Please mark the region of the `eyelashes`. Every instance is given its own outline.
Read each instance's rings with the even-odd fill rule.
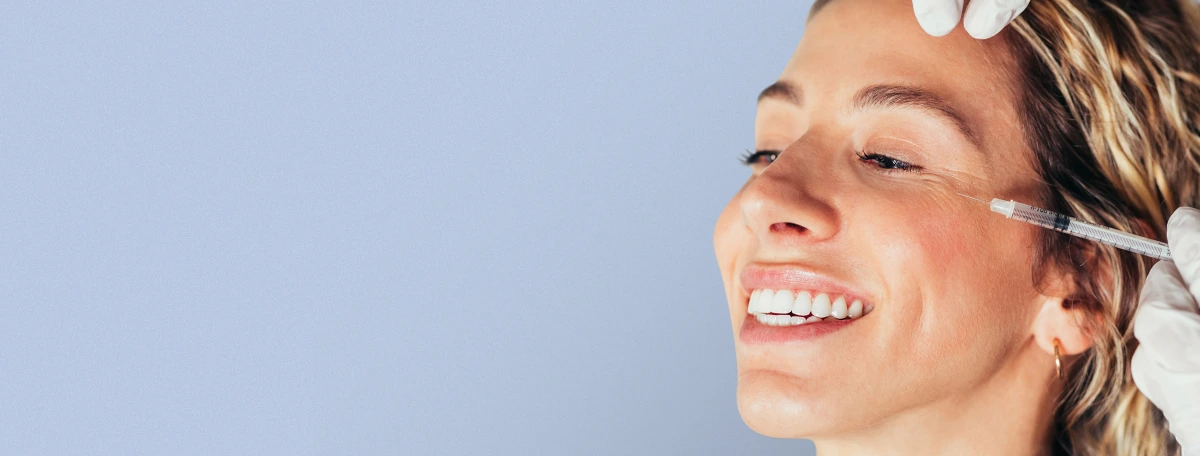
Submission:
[[[890,171],[909,172],[915,172],[925,169],[919,166],[881,154],[873,153],[856,152],[856,154],[863,163],[874,163],[876,167],[886,172]]]
[[[747,150],[740,158],[741,163],[746,166],[752,166],[760,164],[770,164],[777,158],[780,152],[767,150],[751,151]]]
[[[923,167],[884,155],[876,153],[867,153],[859,151],[856,154],[861,162],[874,166],[883,172],[918,172],[924,169]],[[740,162],[744,165],[752,167],[758,165],[768,165],[775,161],[780,153],[779,151],[765,150],[752,151],[747,150],[740,158]]]

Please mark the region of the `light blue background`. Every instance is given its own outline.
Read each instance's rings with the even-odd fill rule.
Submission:
[[[754,97],[780,73],[802,32],[808,1],[703,3],[618,1],[526,2],[255,3],[7,2],[0,4],[0,293],[0,454],[808,454],[811,443],[762,438],[745,427],[737,414],[731,328],[711,244],[712,227],[720,210],[748,175],[735,159],[752,144]]]

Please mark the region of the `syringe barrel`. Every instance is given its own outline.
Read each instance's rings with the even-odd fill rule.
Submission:
[[[1002,205],[993,200],[993,211],[1000,212],[1010,218],[1126,250],[1163,260],[1171,260],[1171,253],[1167,244],[1128,233],[1092,224],[1058,213],[1012,201],[1002,201]]]
[[[1171,253],[1168,245],[1164,243],[1100,226],[1089,224],[1070,217],[1071,222],[1066,232],[1073,235],[1130,251],[1162,260],[1172,260]]]

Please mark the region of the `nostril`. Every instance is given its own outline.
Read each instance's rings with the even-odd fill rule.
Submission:
[[[788,222],[778,222],[780,223],[775,223],[770,226],[770,232],[775,233],[784,234],[788,233],[801,234],[809,230],[808,229],[800,225]]]

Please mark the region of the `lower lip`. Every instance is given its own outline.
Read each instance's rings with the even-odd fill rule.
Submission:
[[[753,315],[747,314],[741,329],[739,337],[743,343],[752,345],[769,344],[782,344],[812,340],[839,330],[856,321],[856,319],[836,320],[827,320],[793,326],[771,326],[760,323]]]

